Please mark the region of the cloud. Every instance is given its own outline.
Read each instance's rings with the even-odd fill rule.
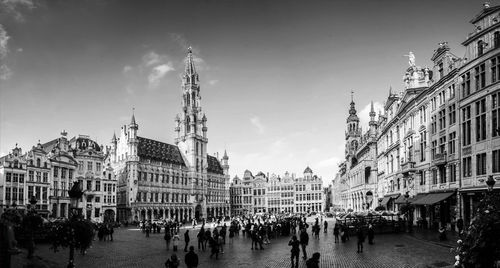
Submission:
[[[124,66],[123,71],[122,71],[124,74],[130,72],[133,68],[133,67],[129,65],[125,65],[127,66]]]
[[[316,167],[320,168],[327,167],[336,167],[337,165],[337,164],[342,160],[337,157],[332,157],[325,159],[321,161],[316,164]]]
[[[8,41],[10,38],[7,33],[3,26],[3,25],[0,24],[0,80],[7,80],[12,74],[11,70],[9,69],[7,65],[3,63],[8,53]]]
[[[212,86],[219,82],[219,80],[212,80],[208,81],[208,84]]]
[[[191,47],[192,51],[196,54],[200,54],[200,50],[197,48],[192,46],[188,40],[181,34],[177,33],[170,33],[169,35],[173,42],[179,46],[182,50],[187,52],[188,48]]]
[[[250,119],[251,124],[256,128],[259,134],[263,134],[264,133],[265,129],[264,125],[262,124],[259,117],[257,116],[252,116]]]
[[[358,113],[358,115],[360,119],[360,126],[362,126],[363,130],[364,131],[368,130],[370,118],[369,114],[371,109],[371,103],[369,103],[361,109]],[[383,110],[383,104],[382,104],[378,102],[374,102],[374,110],[376,114],[376,119],[378,119],[378,111]]]
[[[0,14],[3,13],[7,14],[7,15],[11,16],[20,22],[24,22],[25,18],[23,14],[24,10],[36,8],[34,3],[33,0],[0,0]]]
[[[160,81],[168,72],[176,70],[173,67],[167,64],[163,64],[157,66],[153,68],[152,69],[148,77],[148,81],[150,88],[155,88],[159,85]]]

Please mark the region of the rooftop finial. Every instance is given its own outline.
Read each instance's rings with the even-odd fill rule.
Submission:
[[[355,91],[351,90],[351,102],[355,102],[353,100],[353,96],[354,92]]]
[[[135,114],[135,107],[133,107],[132,109],[133,111],[131,112],[133,112],[131,121],[130,125],[136,125]]]

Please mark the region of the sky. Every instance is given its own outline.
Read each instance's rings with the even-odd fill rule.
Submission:
[[[402,78],[409,61],[404,55],[411,51],[416,55],[416,65],[433,67],[430,58],[440,42],[447,41],[453,53],[460,57],[465,54],[461,43],[474,28],[469,22],[482,8],[482,1],[461,0],[419,1],[389,0],[367,1],[263,1],[214,1],[44,0],[0,0],[0,155],[6,155],[17,144],[26,151],[40,141],[45,142],[57,138],[62,130],[66,130],[69,136],[88,135],[100,144],[109,145],[113,132],[118,132],[121,126],[129,123],[133,108],[139,127],[139,135],[173,144],[175,115],[181,112],[181,76],[187,48],[192,45],[201,82],[202,108],[208,119],[208,153],[221,155],[227,149],[231,177],[242,177],[245,170],[281,175],[286,171],[300,175],[308,165],[327,185],[334,178],[338,163],[344,158],[345,126],[352,91],[362,126],[367,130],[370,102],[374,101],[376,111],[381,110],[391,85],[395,92],[403,89]]]

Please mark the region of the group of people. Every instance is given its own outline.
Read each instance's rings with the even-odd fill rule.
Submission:
[[[100,224],[96,225],[97,234],[99,241],[113,241],[113,237],[114,229],[112,225],[113,224],[108,223],[106,224]]]

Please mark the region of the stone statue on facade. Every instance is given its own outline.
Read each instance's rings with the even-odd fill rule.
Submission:
[[[415,57],[414,53],[410,51],[408,55],[403,55],[408,57],[409,65],[411,67],[415,67]]]

